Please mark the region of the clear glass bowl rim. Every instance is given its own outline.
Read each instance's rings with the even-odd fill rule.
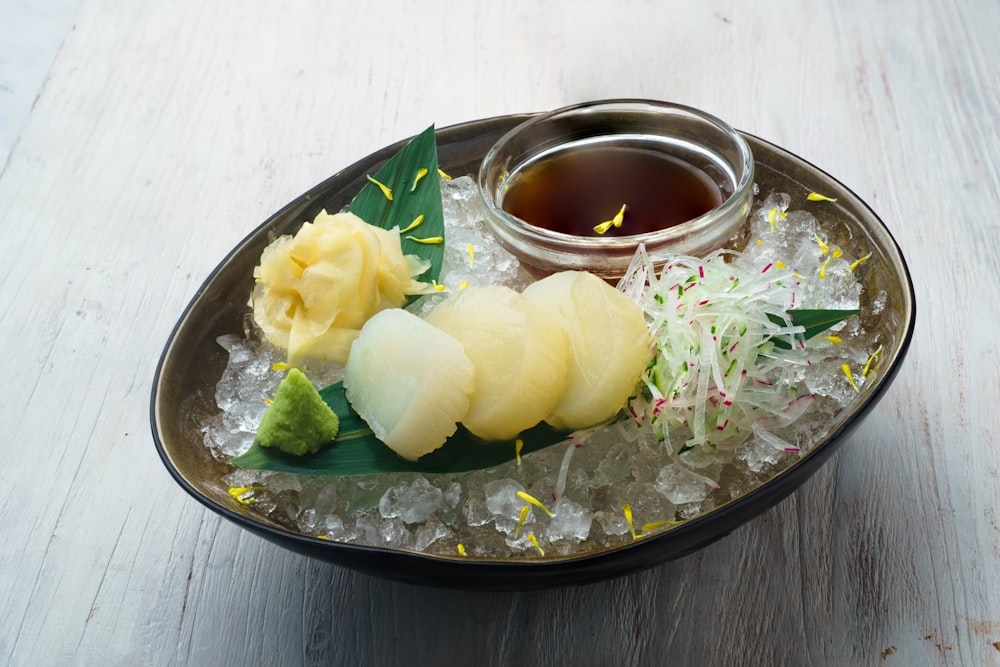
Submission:
[[[754,159],[749,145],[736,129],[716,116],[690,106],[664,101],[636,98],[620,98],[585,102],[559,108],[531,118],[507,132],[489,149],[480,166],[477,181],[480,197],[490,213],[505,224],[511,232],[526,241],[566,251],[622,251],[636,248],[638,244],[657,245],[669,244],[672,240],[683,241],[707,232],[720,219],[728,219],[737,207],[742,207],[748,192],[752,188],[754,175]],[[524,132],[557,118],[595,111],[608,111],[625,110],[678,113],[707,123],[721,132],[736,148],[739,159],[733,166],[738,179],[731,194],[723,203],[702,215],[675,226],[639,234],[610,237],[586,237],[551,231],[531,224],[505,211],[496,200],[495,189],[487,182],[492,167],[506,146]]]

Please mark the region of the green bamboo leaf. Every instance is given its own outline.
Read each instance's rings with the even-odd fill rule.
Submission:
[[[291,456],[273,448],[263,448],[255,442],[246,453],[234,459],[233,463],[241,468],[267,470],[305,475],[342,476],[398,472],[441,473],[463,472],[494,467],[516,458],[515,441],[486,442],[474,436],[462,427],[439,449],[414,462],[404,460],[375,437],[365,423],[353,410],[347,401],[342,383],[337,383],[319,391],[324,400],[337,414],[341,421],[341,429],[335,441],[314,454],[303,456]],[[521,434],[523,446],[520,454],[524,455],[564,441],[567,434],[556,430],[545,424],[541,424]]]
[[[790,309],[787,313],[793,325],[806,327],[804,333],[795,335],[794,340],[807,340],[837,324],[859,313],[859,309],[845,310],[807,309]],[[783,337],[771,339],[775,347],[781,349],[790,349],[792,341],[788,338]],[[769,320],[780,326],[785,326],[786,322],[781,318],[775,315],[768,315]]]
[[[859,309],[841,310],[807,309],[794,309],[787,311],[794,325],[805,327],[804,339],[808,339],[859,313]]]
[[[405,231],[419,216],[423,216],[421,224],[411,230],[401,234],[403,254],[415,255],[429,261],[432,267],[420,277],[425,281],[438,280],[440,273],[444,250],[444,243],[421,243],[412,239],[444,238],[444,225],[437,157],[435,129],[433,125],[412,139],[375,174],[368,177],[390,189],[392,198],[388,199],[379,186],[371,179],[354,198],[347,209],[370,224],[387,229],[396,227]]]

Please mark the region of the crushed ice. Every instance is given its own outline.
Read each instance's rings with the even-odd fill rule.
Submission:
[[[551,447],[491,470],[452,475],[393,474],[347,478],[298,477],[282,473],[236,470],[222,478],[231,487],[256,487],[254,509],[291,529],[330,540],[454,555],[460,542],[471,557],[532,557],[538,555],[529,535],[547,550],[560,554],[582,553],[633,539],[622,505],[631,505],[634,530],[653,525],[661,531],[748,492],[807,452],[830,419],[856,396],[839,371],[843,359],[863,365],[869,352],[847,337],[863,334],[855,324],[836,326],[845,343],[802,372],[801,382],[818,398],[802,419],[757,433],[731,452],[705,452],[698,448],[670,458],[648,429],[625,421],[601,430],[577,447]],[[780,258],[805,273],[826,264],[824,281],[813,281],[803,294],[804,308],[859,308],[861,288],[849,267],[853,258],[823,253],[824,232],[809,212],[788,210],[790,197],[771,194],[750,214],[750,243],[737,261],[755,267]],[[203,426],[206,446],[225,461],[250,447],[262,414],[283,373],[271,369],[279,357],[265,342],[232,334],[218,339],[229,354],[229,364],[217,386],[216,401],[221,411]],[[453,291],[461,284],[504,284],[520,290],[532,281],[528,272],[488,233],[474,181],[466,177],[441,182],[447,233],[441,282]],[[553,517],[530,505],[524,520],[518,490],[529,493],[552,509]],[[306,369],[319,388],[337,380],[337,369]],[[432,294],[411,304],[410,309],[424,315],[444,296]],[[884,308],[885,294],[874,296],[875,308]],[[811,346],[833,345],[818,337]]]

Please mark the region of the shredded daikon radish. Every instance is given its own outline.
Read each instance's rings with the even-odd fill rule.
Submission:
[[[658,437],[676,454],[694,447],[732,449],[754,433],[754,428],[773,423],[787,423],[790,416],[800,414],[812,400],[797,390],[794,369],[809,360],[800,345],[785,350],[775,345],[775,338],[804,333],[804,327],[791,325],[786,312],[795,304],[796,273],[769,264],[761,271],[752,272],[729,264],[725,256],[739,253],[721,250],[704,259],[676,256],[657,274],[644,249],[640,250],[619,287],[644,308],[656,351],[641,380],[645,390],[631,402],[632,414],[649,418]],[[676,436],[688,436],[681,442],[672,442],[671,431]]]

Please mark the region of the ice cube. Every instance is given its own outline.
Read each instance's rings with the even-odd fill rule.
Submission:
[[[493,516],[483,499],[473,497],[468,499],[463,507],[463,513],[466,523],[470,526],[481,526],[493,520]]]
[[[432,516],[428,521],[416,529],[413,535],[413,543],[412,548],[418,551],[425,551],[434,543],[451,535],[452,531],[439,521]]]
[[[594,518],[598,523],[606,535],[615,536],[623,535],[629,532],[628,524],[622,512],[600,511],[594,512]]]
[[[486,483],[483,488],[486,499],[486,505],[490,513],[494,515],[508,518],[517,517],[525,504],[524,500],[517,496],[517,491],[525,492],[525,488],[518,482],[512,479],[506,478]]]
[[[317,526],[318,517],[316,509],[312,507],[307,507],[301,511],[296,522],[299,530],[304,534],[313,534]]]
[[[737,449],[737,457],[744,462],[748,470],[759,473],[771,467],[781,458],[782,452],[776,448],[770,442],[758,437],[749,440]]]
[[[442,505],[444,493],[440,489],[434,486],[424,477],[417,477],[410,485],[402,484],[389,488],[380,499],[378,507],[381,516],[388,519],[397,517],[407,524],[419,523],[427,520]]]
[[[336,541],[345,541],[346,533],[344,520],[339,516],[331,514],[323,517],[317,525],[317,535],[325,536],[328,539]]]
[[[631,443],[619,443],[608,448],[603,458],[596,468],[593,480],[594,484],[604,486],[622,479],[630,474],[635,449],[635,445]]]
[[[614,510],[624,515],[624,505],[628,504],[631,508],[633,519],[633,525],[638,531],[643,524],[673,519],[675,511],[672,503],[660,492],[655,484],[642,482],[634,482],[626,485],[613,487],[611,494]]]
[[[409,529],[404,521],[398,518],[389,518],[375,525],[380,537],[380,545],[391,548],[405,548],[409,546],[412,537]]]
[[[566,540],[573,542],[579,542],[584,540],[588,537],[593,519],[593,513],[584,507],[564,497],[558,501],[553,510],[555,516],[551,518],[545,531],[546,538],[551,542]]]
[[[655,484],[656,489],[671,502],[676,505],[687,503],[699,502],[705,498],[713,488],[703,476],[696,474],[677,464],[670,464],[663,467],[657,477]]]

